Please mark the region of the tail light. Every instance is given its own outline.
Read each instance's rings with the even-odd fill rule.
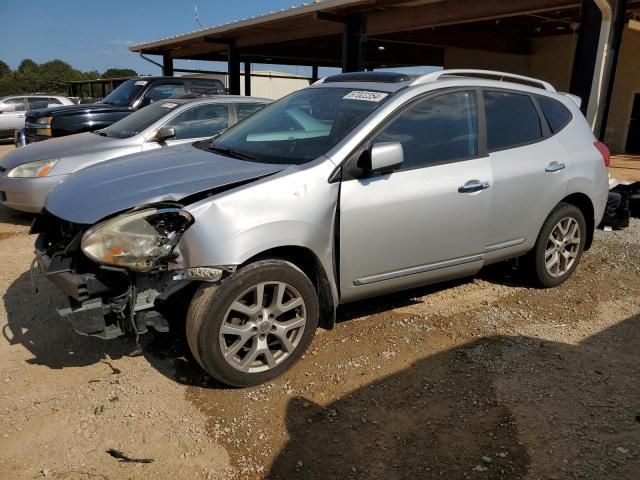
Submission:
[[[605,143],[599,141],[595,141],[597,142],[594,142],[594,146],[598,149],[602,156],[606,167],[610,167],[610,161],[611,155],[609,149]]]

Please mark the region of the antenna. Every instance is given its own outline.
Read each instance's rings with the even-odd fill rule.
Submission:
[[[194,11],[195,21],[199,27],[200,29],[204,29],[203,25],[201,23],[199,18],[197,2],[194,2]]]

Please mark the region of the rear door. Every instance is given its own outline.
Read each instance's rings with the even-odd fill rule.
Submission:
[[[535,97],[527,93],[498,89],[492,90],[486,89],[483,94],[487,134],[487,149],[490,156],[493,175],[493,188],[486,251],[494,259],[511,256],[516,252],[527,248],[535,241],[541,224],[554,207],[566,194],[569,171],[569,158],[566,152],[553,136]]]
[[[474,89],[437,94],[418,101],[404,110],[384,127],[365,147],[381,142],[401,142],[404,150],[404,162],[400,170],[367,178],[346,179],[342,182],[340,198],[340,273],[341,295],[344,300],[351,300],[434,281],[473,273],[481,268],[489,214],[491,174],[490,159],[480,154],[482,148],[479,144],[479,119],[477,113],[477,93]]]

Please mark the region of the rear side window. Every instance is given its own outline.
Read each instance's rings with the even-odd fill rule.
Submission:
[[[189,83],[189,89],[191,93],[200,94],[224,94],[225,92],[224,86],[221,81],[213,79],[200,79],[198,80],[191,80]]]
[[[537,96],[536,98],[542,110],[550,128],[553,133],[556,133],[563,129],[572,119],[572,115],[568,109],[558,101],[544,96]]]
[[[470,158],[477,155],[477,108],[475,92],[451,92],[449,93],[426,99],[405,111],[390,124],[375,138],[374,142],[399,142],[403,145],[404,153],[403,169],[419,168],[441,163]]]
[[[484,95],[487,129],[487,147],[489,151],[499,150],[535,142],[541,139],[543,135],[539,115],[530,97],[526,95],[499,91],[485,91]]]

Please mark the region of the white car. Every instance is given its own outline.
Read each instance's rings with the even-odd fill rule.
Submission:
[[[0,97],[0,139],[9,138],[13,138],[15,130],[24,127],[25,115],[27,111],[66,105],[72,105],[75,103],[68,98],[63,96],[43,95],[20,95],[12,96]]]

